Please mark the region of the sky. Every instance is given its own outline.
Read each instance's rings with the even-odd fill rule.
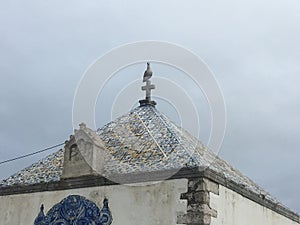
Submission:
[[[64,142],[73,133],[72,116],[73,99],[80,80],[87,68],[98,58],[113,48],[131,42],[147,40],[156,40],[175,43],[191,50],[204,60],[213,72],[223,92],[227,113],[227,126],[223,144],[219,154],[224,159],[244,173],[291,209],[300,213],[300,162],[300,100],[300,43],[300,4],[298,0],[254,0],[168,1],[135,1],[111,1],[97,0],[81,1],[77,0],[67,1],[50,0],[6,1],[0,0],[0,19],[0,161],[29,153]],[[0,165],[0,179],[3,179],[47,155],[50,151],[17,161]],[[142,64],[122,71],[107,86],[118,88],[143,74],[146,65]],[[109,113],[100,109],[109,107],[113,98],[104,97],[118,93],[107,88],[97,106],[96,114],[97,125],[101,126],[110,120]],[[174,117],[174,109],[162,104],[157,107],[170,117]],[[172,69],[153,64],[156,72],[166,76]],[[178,71],[173,82],[182,82]],[[208,126],[204,121],[209,118],[202,117],[204,127]],[[143,94],[139,89],[137,93],[142,98]],[[207,136],[204,131],[203,139],[207,140]],[[201,100],[197,107],[201,109]],[[204,105],[202,110],[207,114]],[[128,74],[126,78],[120,74]]]

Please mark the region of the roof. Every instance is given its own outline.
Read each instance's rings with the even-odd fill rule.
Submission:
[[[110,153],[106,160],[105,169],[106,173],[118,173],[123,174],[137,172],[150,172],[171,169],[178,169],[186,167],[208,167],[212,170],[235,182],[256,193],[267,193],[247,177],[220,158],[207,148],[201,142],[186,131],[178,126],[154,107],[150,105],[146,105],[137,107],[126,114],[109,123],[96,131]],[[0,182],[0,187],[16,185],[28,185],[55,181],[59,181],[62,173],[63,165],[63,157],[64,149],[58,151],[24,169],[4,180]],[[274,201],[277,201],[268,194],[266,196]]]
[[[161,171],[171,169],[203,167],[209,167],[210,170],[227,180],[233,182],[243,189],[247,190],[259,196],[263,195],[265,199],[277,205],[281,205],[278,201],[242,173],[217,156],[197,139],[174,123],[170,119],[160,112],[153,105],[144,105],[135,108],[128,113],[107,124],[95,132],[104,144],[108,153],[105,159],[105,173],[108,174],[112,173],[123,174]],[[4,180],[0,182],[0,189],[15,186],[23,186],[60,181],[63,169],[64,149],[58,151],[24,169]]]

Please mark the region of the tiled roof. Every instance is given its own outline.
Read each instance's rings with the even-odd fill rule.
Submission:
[[[105,160],[105,173],[116,173],[123,174],[137,172],[161,171],[168,169],[179,169],[185,167],[207,167],[226,178],[245,188],[259,195],[263,193],[266,199],[278,204],[278,202],[247,177],[237,170],[232,167],[226,162],[218,157],[204,146],[201,142],[186,131],[179,127],[154,107],[149,105],[146,105],[135,108],[125,115],[109,123],[102,128],[98,129],[97,133],[107,149],[110,153]],[[59,181],[62,173],[64,150],[60,150],[54,153],[23,170],[0,182],[0,188],[15,185],[27,185],[57,181]]]
[[[159,170],[180,168],[185,167],[192,167],[206,163],[201,161],[200,153],[207,150],[203,144],[198,141],[182,129],[176,125],[154,107],[149,105],[145,105],[134,109],[127,114],[109,123],[97,131],[105,146],[113,157],[107,160],[111,161],[105,165],[107,173],[114,172],[122,173],[143,172],[151,172]]]
[[[11,186],[16,185],[28,185],[40,183],[44,183],[52,181],[59,181],[62,173],[63,163],[63,158],[64,152],[62,149],[58,151],[37,162],[28,167],[1,181],[0,182],[0,188],[3,187]]]

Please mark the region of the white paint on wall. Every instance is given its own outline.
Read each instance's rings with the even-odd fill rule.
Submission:
[[[251,200],[219,184],[219,195],[210,194],[210,206],[217,210],[217,218],[212,218],[211,225],[299,225],[299,223],[293,221]]]
[[[35,219],[39,212],[42,203],[45,207],[45,213],[57,203],[69,195],[81,195],[92,201],[101,209],[102,207],[102,202],[105,197],[109,199],[109,206],[113,216],[113,221],[112,225],[176,225],[177,213],[181,212],[186,213],[187,204],[185,200],[180,200],[180,194],[187,191],[187,179],[177,179],[139,186],[117,185],[86,188],[65,190],[61,191],[43,192],[5,196],[0,196],[0,225],[33,225]]]

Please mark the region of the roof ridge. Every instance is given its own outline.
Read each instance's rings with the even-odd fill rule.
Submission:
[[[186,164],[186,166],[193,166],[196,164],[201,165],[201,163],[199,159],[195,157],[194,156],[197,151],[197,149],[194,145],[194,149],[192,152],[190,149],[186,149],[182,141],[182,138],[181,139],[177,132],[181,133],[181,135],[182,137],[184,133],[185,131],[188,135],[192,135],[189,132],[184,129],[185,128],[180,127],[168,117],[164,114],[160,112],[157,110],[153,111],[158,115],[161,120],[168,128],[170,132],[172,132],[176,138],[176,140],[180,143],[181,147],[189,151],[187,151],[189,155],[189,160]],[[195,143],[194,141],[194,144],[199,145],[197,144],[202,144],[197,138]],[[169,126],[170,124],[171,126],[171,127]]]

